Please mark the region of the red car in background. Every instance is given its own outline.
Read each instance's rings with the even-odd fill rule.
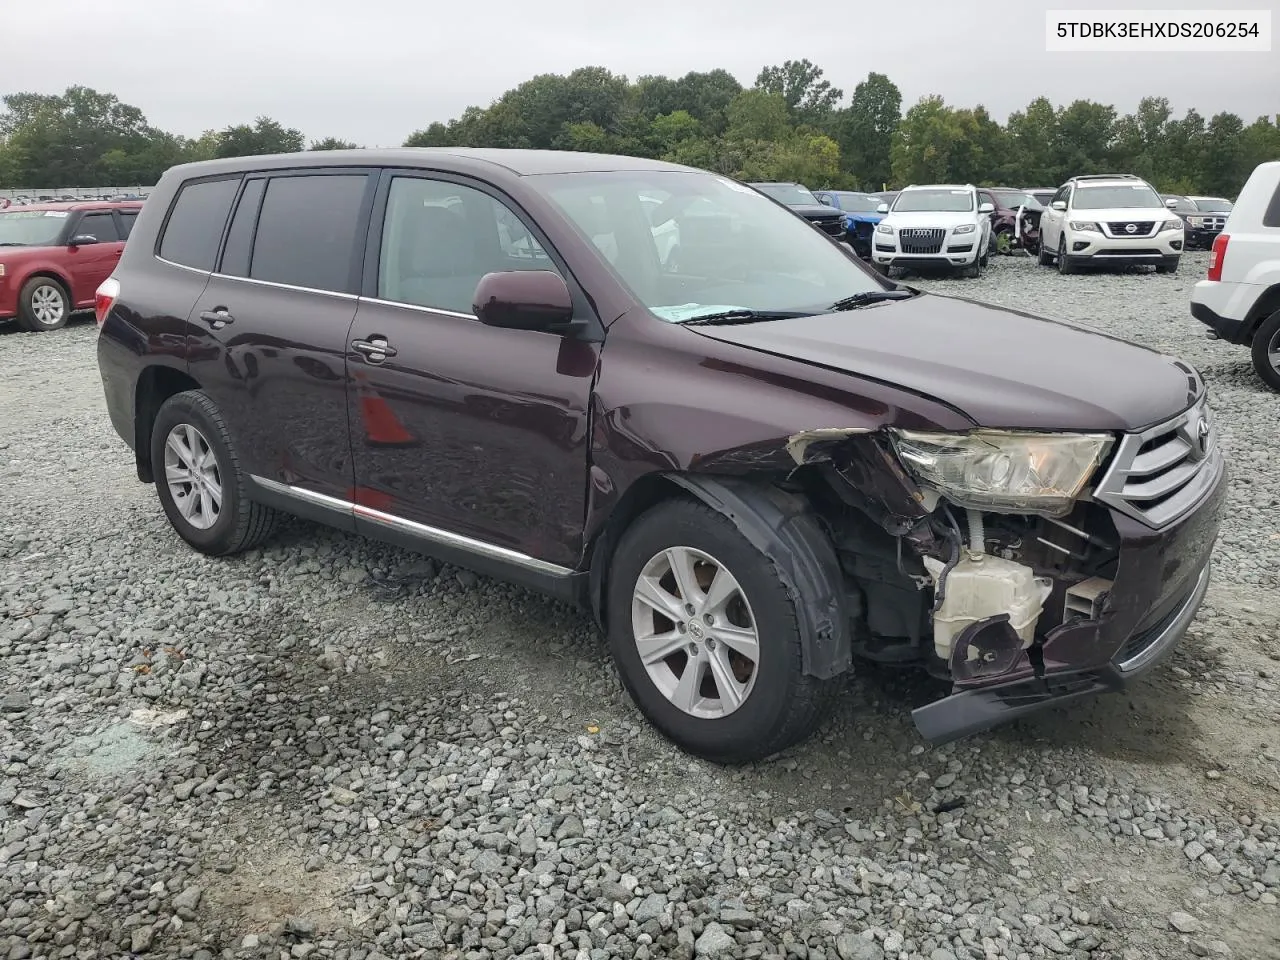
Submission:
[[[142,202],[82,201],[13,206],[0,210],[0,320],[16,318],[22,327],[35,333],[63,327],[73,312],[93,308],[96,289],[115,269]]]

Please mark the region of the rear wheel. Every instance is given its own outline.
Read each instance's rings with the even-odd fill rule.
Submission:
[[[25,329],[32,332],[43,332],[65,327],[71,311],[70,297],[62,284],[52,278],[40,276],[28,280],[20,290],[18,302],[18,323]]]
[[[1254,336],[1252,346],[1252,357],[1255,370],[1261,379],[1273,390],[1280,391],[1280,309],[1264,320]]]
[[[807,737],[824,718],[839,680],[819,680],[804,673],[794,603],[769,557],[757,550],[729,519],[700,503],[673,499],[648,510],[626,532],[615,551],[609,573],[608,642],[624,683],[640,710],[667,737],[687,752],[719,762],[747,762],[773,754]]]
[[[154,423],[151,441],[151,460],[157,492],[163,508],[174,530],[196,550],[211,555],[233,554],[255,546],[274,531],[280,514],[248,498],[247,477],[242,470],[229,433],[215,403],[202,391],[187,391],[171,397],[162,405]]]

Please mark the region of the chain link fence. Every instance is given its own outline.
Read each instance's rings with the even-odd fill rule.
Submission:
[[[66,197],[92,199],[104,196],[113,196],[123,194],[148,194],[154,185],[134,185],[125,186],[93,186],[22,188],[0,189],[0,196],[11,199],[22,196],[33,198],[48,198],[60,200]]]

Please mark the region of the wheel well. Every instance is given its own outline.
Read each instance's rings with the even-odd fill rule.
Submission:
[[[607,629],[605,605],[608,591],[607,574],[611,557],[622,534],[638,516],[662,501],[689,496],[687,491],[665,474],[655,473],[643,476],[631,484],[588,546],[588,605],[601,629]]]
[[[138,379],[135,391],[134,418],[135,439],[134,448],[139,479],[147,483],[153,482],[154,476],[151,461],[151,432],[159,410],[166,400],[181,392],[200,388],[200,384],[184,372],[163,366],[150,366],[143,370]]]
[[[68,280],[50,269],[40,269],[33,272],[23,279],[21,286],[24,286],[33,279],[44,278],[52,280],[58,283],[63,289],[69,297],[71,288]]]
[[[1280,284],[1276,284],[1267,290],[1255,303],[1244,326],[1247,332],[1246,342],[1251,340],[1264,320],[1273,313],[1280,309]]]

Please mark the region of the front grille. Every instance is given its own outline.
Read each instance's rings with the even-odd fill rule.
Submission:
[[[1208,492],[1222,470],[1222,459],[1217,440],[1217,430],[1204,398],[1171,420],[1141,432],[1124,435],[1109,467],[1093,493],[1095,499],[1154,528],[1163,528],[1190,512]]]
[[[1127,247],[1110,250],[1102,250],[1095,256],[1102,257],[1116,257],[1120,258],[1144,256],[1163,256],[1162,251],[1156,248],[1131,248]]]
[[[825,217],[821,218],[815,218],[811,221],[824,232],[830,236],[839,238],[845,236],[845,222],[843,216],[838,216],[829,218]]]
[[[1149,221],[1120,221],[1118,222],[1109,222],[1107,225],[1112,235],[1116,237],[1135,236],[1139,237],[1151,235],[1156,223]],[[1130,231],[1129,227],[1135,228]]]
[[[900,249],[905,253],[912,254],[937,254],[941,252],[945,234],[945,229],[925,228],[909,228],[898,231]]]

